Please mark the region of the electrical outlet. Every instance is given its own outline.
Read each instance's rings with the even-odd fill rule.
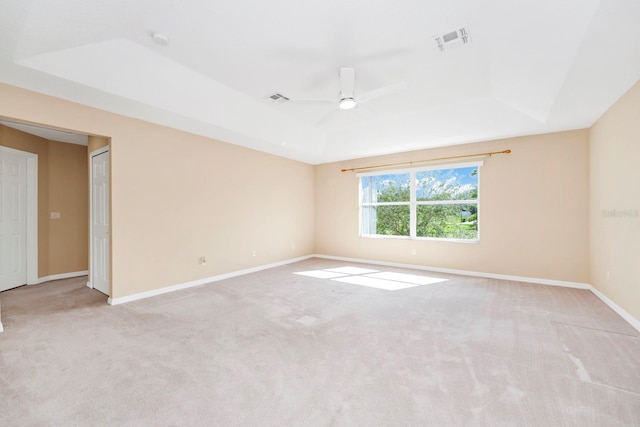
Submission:
[[[252,252],[252,256],[255,257],[256,255],[256,250],[253,250]]]
[[[61,217],[61,216],[60,212],[51,212],[50,214],[50,218],[53,219],[60,219]]]
[[[414,255],[414,257],[417,253],[416,249],[414,248],[413,250],[412,248],[411,255]]]
[[[200,257],[200,264],[202,265],[206,265],[207,263],[207,258],[205,256],[201,256],[203,257]]]

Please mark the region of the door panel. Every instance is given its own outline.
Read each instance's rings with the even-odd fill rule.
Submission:
[[[27,280],[26,227],[27,220],[26,215],[27,161],[25,157],[0,150],[0,291],[9,289],[26,284]]]
[[[109,231],[109,153],[105,152],[92,157],[92,202],[91,210],[92,232],[92,248],[91,281],[94,288],[109,296],[109,254],[110,250]]]

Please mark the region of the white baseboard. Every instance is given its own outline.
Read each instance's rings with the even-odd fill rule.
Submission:
[[[51,275],[38,278],[37,282],[33,284],[39,284],[44,283],[50,281],[71,278],[79,277],[88,275],[88,271],[84,270],[86,271],[82,271],[66,273]]]
[[[619,315],[638,331],[640,332],[640,321],[631,315],[606,296],[592,286],[589,287],[592,293]]]
[[[352,258],[340,257],[317,254],[313,257],[350,262],[354,262],[402,268],[406,268],[427,271],[468,276],[499,279],[504,280],[531,283],[574,288],[581,289],[591,289],[590,285],[585,283],[526,277],[508,275],[474,271],[453,269],[401,263],[389,262]]]
[[[313,257],[313,255],[309,255],[301,257],[282,261],[274,263],[237,271],[209,277],[193,281],[144,292],[117,298],[109,298],[108,303],[112,305],[116,305],[156,296],[168,293],[193,287],[211,283],[252,273],[288,264],[305,260]]]
[[[323,255],[322,253],[305,256],[243,270],[205,278],[185,283],[175,285],[118,298],[108,298],[108,304],[115,305],[130,302],[201,285],[260,271],[308,259],[313,258],[319,258],[335,260],[347,262],[354,262],[395,267],[437,272],[469,276],[491,278],[497,279],[566,287],[590,290],[591,286],[588,284],[582,283],[525,277],[479,272],[417,265],[352,258]],[[86,284],[90,287],[89,283]]]

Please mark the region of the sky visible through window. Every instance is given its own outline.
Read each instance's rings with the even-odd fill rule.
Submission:
[[[420,176],[423,174],[428,174],[435,177],[442,187],[446,184],[453,184],[463,186],[467,188],[471,186],[477,186],[478,182],[478,177],[472,172],[477,171],[478,166],[472,166],[468,167],[417,172],[416,182],[420,182]],[[370,185],[372,189],[379,190],[391,186],[398,188],[409,188],[410,173],[395,173],[391,174],[375,175],[364,181],[363,189],[368,189]]]

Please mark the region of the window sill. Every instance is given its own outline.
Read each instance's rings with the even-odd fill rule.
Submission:
[[[481,239],[463,239],[441,238],[419,237],[402,236],[384,235],[360,235],[359,238],[383,239],[402,240],[425,241],[443,242],[456,243],[479,243]]]

